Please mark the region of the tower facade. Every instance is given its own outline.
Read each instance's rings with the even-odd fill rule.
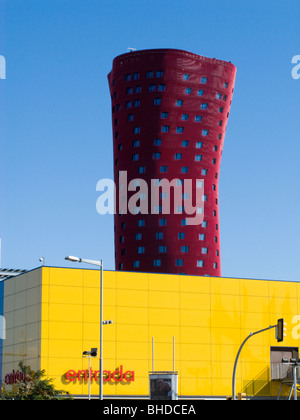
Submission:
[[[114,176],[116,187],[116,212],[114,221],[116,270],[221,276],[221,263],[218,186],[221,159],[226,129],[234,87],[236,67],[228,62],[203,57],[186,51],[170,49],[154,49],[130,52],[116,57],[108,77],[112,103],[112,117],[114,160]],[[151,182],[159,186],[162,179],[168,180],[171,185],[183,186],[186,180],[192,181],[192,191],[187,193],[182,189],[182,206],[178,206],[176,212],[171,190],[161,189],[155,212],[151,205]],[[188,223],[185,211],[185,200],[196,197],[197,188],[202,188],[203,208],[195,207],[204,220],[199,224]],[[125,206],[140,191],[139,200],[133,210]],[[164,212],[164,200],[170,200],[170,211]],[[142,188],[145,184],[149,186],[148,193]]]

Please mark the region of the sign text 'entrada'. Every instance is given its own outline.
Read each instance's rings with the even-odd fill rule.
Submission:
[[[135,372],[130,370],[124,371],[123,367],[121,364],[119,369],[118,367],[115,371],[103,370],[103,382],[120,382],[124,381],[127,382],[131,382],[135,380]],[[67,381],[72,382],[78,381],[82,380],[87,381],[88,379],[97,381],[99,379],[99,375],[100,371],[98,370],[93,371],[92,369],[86,369],[84,370],[70,370],[66,372],[66,377]]]

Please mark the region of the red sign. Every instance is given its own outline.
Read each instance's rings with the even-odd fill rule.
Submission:
[[[13,369],[12,373],[7,374],[5,377],[5,383],[8,385],[14,384],[21,381],[25,381],[28,380],[28,379],[24,373],[19,371],[15,372]]]
[[[123,372],[123,367],[121,364],[120,369],[117,369],[113,372],[105,370],[103,372],[103,382],[120,382],[124,381],[127,382],[131,382],[135,380],[135,372],[129,370]],[[97,370],[93,371],[91,368],[90,371],[87,369],[85,370],[80,370],[76,371],[74,370],[70,370],[66,372],[66,379],[71,382],[83,379],[87,381],[89,377],[97,381],[100,372]]]

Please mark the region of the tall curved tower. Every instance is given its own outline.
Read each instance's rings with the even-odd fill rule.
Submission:
[[[117,189],[115,223],[115,258],[117,270],[221,276],[220,238],[218,184],[222,150],[234,87],[236,69],[234,65],[228,62],[207,58],[185,51],[173,49],[155,49],[130,52],[116,57],[113,61],[113,67],[108,77],[112,103],[112,116],[114,159],[114,176]],[[179,184],[188,179],[193,180],[193,194],[197,190],[196,180],[202,180],[204,186],[203,201],[204,214],[202,223],[198,225],[187,224],[184,214],[176,214],[172,211],[163,215],[162,206],[158,206],[158,214],[151,214],[150,197],[150,186],[153,179],[179,180]],[[149,200],[149,214],[142,212],[119,211],[120,207],[125,205],[119,199],[119,188],[125,190],[132,179],[137,189],[141,185],[138,179],[145,180],[149,188],[149,195],[142,193],[139,202],[141,207],[146,203],[142,200]],[[161,201],[171,198],[168,191],[160,194]],[[128,201],[132,195],[137,193],[128,191]],[[186,198],[183,193],[183,205]]]

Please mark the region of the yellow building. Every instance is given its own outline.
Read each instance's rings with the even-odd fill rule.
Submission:
[[[103,326],[104,334],[103,356],[104,360],[104,398],[116,396],[122,398],[131,397],[149,398],[149,372],[153,370],[153,339],[155,371],[173,371],[173,336],[175,343],[175,369],[178,373],[178,397],[217,397],[231,395],[233,366],[237,352],[243,340],[251,333],[277,323],[277,318],[283,318],[287,324],[287,336],[283,343],[277,343],[274,329],[253,336],[244,347],[239,360],[236,377],[236,392],[246,392],[247,396],[277,396],[280,382],[271,380],[274,376],[273,364],[283,352],[298,351],[300,332],[300,285],[295,282],[140,273],[104,271],[104,319],[113,319],[113,324]],[[100,337],[99,316],[100,275],[97,270],[42,267],[2,282],[3,314],[6,320],[6,338],[3,342],[2,381],[12,383],[20,360],[33,369],[45,369],[47,376],[54,379],[56,388],[63,389],[76,396],[88,396],[88,359],[81,356],[83,352],[99,346]],[[91,393],[96,396],[99,391],[99,357],[91,359]],[[290,390],[286,385],[283,389],[286,395]]]

